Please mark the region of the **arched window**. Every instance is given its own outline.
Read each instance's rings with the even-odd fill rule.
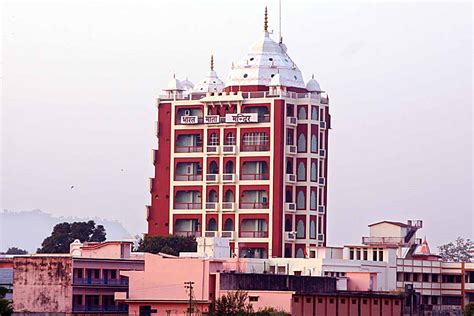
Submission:
[[[299,108],[298,113],[298,119],[302,120],[306,120],[307,118],[306,108],[303,106]]]
[[[208,174],[218,174],[218,166],[216,162],[215,161],[211,161],[211,163],[209,165],[209,169]]]
[[[235,143],[235,137],[232,132],[228,132],[230,133],[227,133],[225,141],[225,145],[235,145],[236,141]]]
[[[285,202],[289,203],[292,202],[292,194],[291,190],[286,190],[285,201]]]
[[[209,138],[209,145],[214,146],[220,145],[219,144],[219,143],[217,134],[213,132],[213,134],[212,132]]]
[[[234,230],[234,226],[233,221],[231,218],[227,218],[224,223],[224,227],[223,230],[226,231],[232,231]]]
[[[217,194],[215,190],[210,190],[208,196],[208,202],[217,202]]]
[[[231,191],[230,189],[226,191],[225,194],[224,198],[224,202],[234,202],[235,200],[234,194],[232,190]]]
[[[292,227],[291,220],[288,218],[286,218],[285,221],[285,231],[287,232],[292,231]]]
[[[305,181],[306,179],[306,171],[305,166],[303,161],[300,161],[298,164],[297,180],[301,181]]]
[[[293,174],[292,161],[288,159],[286,163],[286,173],[289,174]]]
[[[303,191],[299,191],[297,197],[297,209],[305,209],[305,197]]]
[[[314,220],[311,220],[310,223],[310,238],[312,239],[316,239],[316,224]]]
[[[225,169],[225,173],[228,174],[233,174],[234,172],[234,165],[233,161],[230,160],[226,162]]]
[[[302,132],[298,137],[297,151],[300,152],[306,152],[306,139],[304,134]]]
[[[314,190],[312,190],[310,196],[310,209],[315,210],[316,208],[317,201],[316,198],[316,191]]]
[[[313,106],[312,108],[311,119],[314,120],[318,120],[318,114],[317,107]]]
[[[312,162],[311,165],[311,181],[316,182],[317,180],[317,167],[316,162]]]
[[[296,258],[304,258],[304,253],[303,249],[299,248],[296,253]]]
[[[300,219],[297,224],[297,238],[304,238],[305,236],[305,228],[304,221]]]
[[[311,152],[313,153],[317,153],[318,149],[318,147],[317,138],[315,134],[312,134],[311,139]]]
[[[208,223],[207,231],[217,231],[217,223],[215,219],[213,218],[211,218]]]

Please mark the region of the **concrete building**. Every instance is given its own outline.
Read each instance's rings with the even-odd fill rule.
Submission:
[[[241,61],[233,64],[225,84],[217,75],[212,58],[209,73],[195,87],[189,81],[183,82],[173,77],[163,95],[158,100],[158,116],[157,127],[158,149],[153,151],[155,177],[150,180],[151,205],[147,207],[148,235],[217,236],[231,238],[231,251],[240,257],[266,258],[271,257],[308,257],[318,248],[326,245],[327,178],[328,160],[328,132],[330,128],[329,99],[314,78],[304,82],[302,73],[288,54],[284,43],[272,39],[267,27],[267,19],[265,14],[265,26],[260,38]]]
[[[13,256],[11,255],[0,255],[0,287],[6,288],[7,292],[3,297],[0,294],[0,298],[7,298],[5,299],[11,300],[13,296]]]
[[[52,313],[113,313],[127,313],[127,306],[114,300],[114,293],[118,291],[128,292],[128,280],[119,273],[125,270],[142,270],[144,266],[143,260],[130,253],[132,242],[124,241],[108,241],[101,243],[91,243],[81,244],[78,240],[71,244],[69,254],[42,254],[15,256],[13,260],[14,275],[13,282],[13,297],[14,311],[19,312]]]

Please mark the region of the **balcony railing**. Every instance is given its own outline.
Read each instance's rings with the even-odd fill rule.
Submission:
[[[235,208],[236,203],[234,202],[222,202],[221,207],[222,211],[227,212],[235,211],[236,206]]]
[[[219,152],[219,147],[220,149],[219,145],[208,145],[207,147],[206,145],[206,150],[207,154],[218,154]]]
[[[202,181],[202,174],[175,174],[175,181]]]
[[[126,305],[78,305],[74,304],[73,307],[73,312],[94,312],[101,313],[105,312],[112,313],[122,313],[127,314],[128,312],[128,306]]]
[[[227,183],[231,182],[235,182],[235,174],[231,173],[227,173],[229,174],[223,174],[222,177],[222,182],[226,182]]]
[[[216,237],[217,235],[217,231],[206,231],[205,233],[205,237]]]
[[[207,174],[206,177],[206,182],[217,182],[218,180],[218,174]]]
[[[243,180],[268,180],[269,178],[269,174],[267,173],[256,173],[258,174],[244,173],[246,174],[241,174],[240,179]]]
[[[215,202],[206,202],[205,207],[207,211],[217,211],[217,205],[219,205]]]
[[[223,145],[222,150],[223,154],[235,154],[236,152],[236,145]]]
[[[174,209],[200,209],[202,208],[202,204],[201,203],[187,202],[175,202],[174,205]]]
[[[363,237],[362,239],[362,243],[368,245],[376,245],[392,244],[397,245],[406,243],[403,237]]]
[[[222,231],[221,233],[221,237],[224,238],[228,238],[232,240],[234,239],[234,236],[235,232],[233,231]]]
[[[263,151],[268,151],[269,149],[269,144],[260,144],[256,145],[243,145],[241,149],[241,151],[245,152],[249,152],[256,151],[256,152]]]
[[[202,146],[175,146],[175,152],[178,153],[195,153],[204,151]]]
[[[243,209],[265,209],[269,208],[269,203],[267,202],[246,202],[242,201],[240,204],[240,208]]]
[[[74,278],[73,281],[73,285],[92,285],[90,286],[98,285],[119,286],[128,286],[130,280],[126,279],[109,279],[101,278],[97,279],[93,278],[89,279],[90,278]]]
[[[199,237],[201,236],[201,232],[199,231],[176,231],[175,230],[174,235],[178,236],[187,237],[193,236],[195,237]]]
[[[267,238],[268,236],[268,231],[241,231],[240,233],[240,237],[245,238]]]

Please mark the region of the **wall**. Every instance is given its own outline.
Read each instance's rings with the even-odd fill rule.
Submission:
[[[396,225],[388,223],[382,223],[371,226],[369,226],[370,237],[405,237],[406,233],[406,228]]]
[[[57,257],[40,256],[36,257],[16,257],[14,260],[14,289],[13,298],[14,310],[20,312],[70,312],[72,308],[72,261],[70,257]]]

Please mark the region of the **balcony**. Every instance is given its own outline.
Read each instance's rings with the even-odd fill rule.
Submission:
[[[296,210],[296,203],[288,202],[286,202],[285,205],[285,211],[288,212],[295,212]]]
[[[221,148],[217,145],[209,145],[207,146],[206,147],[206,153],[210,155],[215,155],[219,154],[219,149]]]
[[[287,154],[296,155],[297,153],[297,146],[291,145],[286,145],[286,150]]]
[[[202,181],[202,175],[200,174],[175,174],[175,181]]]
[[[323,205],[319,205],[317,211],[319,212],[317,213],[324,214],[325,214],[325,206]]]
[[[242,152],[255,152],[268,151],[269,149],[269,144],[259,144],[255,145],[243,145],[241,149]]]
[[[236,145],[223,145],[222,149],[222,153],[225,155],[236,154]]]
[[[236,203],[234,202],[222,202],[221,206],[221,210],[224,212],[234,212],[236,209]]]
[[[175,153],[200,153],[203,151],[203,147],[201,146],[180,146],[176,145],[175,148]]]
[[[254,174],[250,173],[240,174],[240,180],[269,180],[269,174],[267,173],[258,173]]]
[[[205,237],[217,237],[218,232],[216,231],[206,231],[205,233]]]
[[[101,313],[119,313],[128,314],[128,306],[126,305],[73,305],[72,310],[74,312],[82,312]]]
[[[222,231],[221,233],[221,237],[224,238],[229,238],[230,240],[234,240],[234,238],[235,232],[233,231]]]
[[[228,174],[223,174],[222,177],[222,182],[225,183],[231,183],[235,182],[236,176],[235,174],[230,173]]]
[[[241,231],[239,237],[244,238],[268,238],[268,231]]]
[[[188,209],[186,210],[195,209],[200,209],[202,208],[202,204],[197,202],[175,202],[174,205],[174,209]]]
[[[129,280],[125,278],[119,279],[108,279],[102,278],[98,279],[90,278],[92,279],[86,278],[74,278],[73,280],[73,284],[74,286],[79,285],[96,286],[96,285],[117,286],[128,286],[129,282]]]
[[[213,212],[217,212],[218,210],[218,203],[214,202],[207,202],[206,201],[205,206],[206,211]]]
[[[287,117],[287,125],[290,126],[296,126],[297,124],[297,118],[295,117]]]
[[[250,202],[242,201],[240,204],[240,208],[243,209],[268,209],[269,207],[269,203],[267,202]]]
[[[195,237],[199,237],[201,236],[201,232],[199,231],[176,231],[175,230],[174,235],[184,237],[189,237],[193,236]]]
[[[218,182],[218,175],[216,174],[207,174],[206,177],[206,182],[211,182],[213,183]]]
[[[296,233],[294,232],[285,232],[285,240],[288,241],[296,241]]]
[[[287,174],[286,177],[286,181],[289,183],[296,183],[296,175],[294,174]]]

